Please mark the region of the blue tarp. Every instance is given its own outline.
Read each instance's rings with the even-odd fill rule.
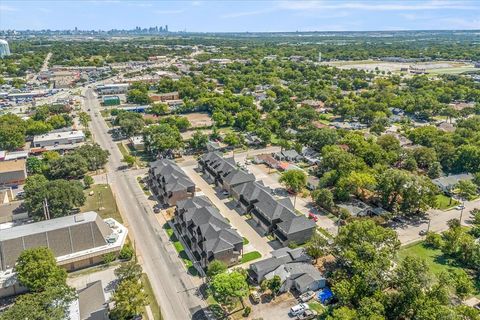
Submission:
[[[317,297],[319,301],[323,304],[329,300],[333,297],[333,294],[329,287],[325,287],[324,289],[319,292]]]

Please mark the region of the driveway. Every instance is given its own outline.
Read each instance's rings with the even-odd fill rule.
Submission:
[[[289,320],[294,319],[289,316],[289,312],[290,308],[299,303],[292,294],[288,292],[279,296],[273,301],[266,303],[261,302],[261,303],[252,306],[252,312],[249,319],[255,319],[260,318],[264,320]]]
[[[227,207],[226,202],[228,202],[228,198],[221,200],[212,186],[205,181],[195,169],[195,166],[189,166],[185,167],[183,166],[182,168],[202,192],[220,211],[223,216],[229,220],[232,226],[238,231],[240,235],[248,239],[252,249],[261,253],[263,258],[268,257],[273,249],[268,243],[268,239],[266,237],[262,237],[248,225],[244,217],[239,215],[239,213],[234,210]],[[183,162],[178,164],[182,166]]]
[[[88,283],[90,283],[101,280],[104,291],[105,296],[107,301],[109,300],[116,286],[117,282],[117,278],[114,273],[114,270],[119,266],[115,265],[107,268],[103,270],[89,272],[85,270],[80,271],[76,273],[70,273],[67,279],[67,284],[73,287],[78,290],[86,287]]]

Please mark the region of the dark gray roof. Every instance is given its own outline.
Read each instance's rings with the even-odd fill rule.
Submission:
[[[150,163],[151,170],[155,176],[162,176],[165,181],[165,191],[176,191],[183,190],[190,187],[195,187],[195,184],[193,182],[186,174],[174,161],[167,159],[162,159]]]
[[[450,175],[431,180],[434,184],[442,188],[449,188],[453,187],[460,181],[465,180],[469,180],[473,179],[473,175],[468,173],[461,173],[463,174]]]
[[[106,302],[103,290],[102,282],[100,280],[95,282],[87,284],[86,287],[78,291],[78,295],[80,314],[80,320],[102,320],[106,319],[107,311],[108,306]]]
[[[291,234],[299,232],[313,229],[316,225],[314,221],[308,219],[304,216],[297,216],[290,220],[286,220],[278,224],[277,225],[278,228],[284,231],[285,234]]]
[[[223,181],[227,184],[232,186],[233,185],[243,184],[243,183],[255,181],[255,177],[253,174],[247,173],[239,169],[236,169],[227,174],[224,178]]]
[[[188,226],[191,222],[195,228],[199,228],[205,240],[205,251],[214,253],[233,248],[234,245],[243,243],[243,239],[236,231],[232,229],[227,219],[222,216],[217,208],[205,197],[194,197],[191,199],[182,201],[178,203],[178,208],[182,208],[186,209],[184,216],[184,218]]]
[[[253,263],[252,263],[250,267],[256,270],[260,274],[264,274],[272,271],[284,264],[290,263],[295,261],[302,260],[300,261],[310,260],[310,258],[305,252],[304,248],[300,247],[293,249],[286,247],[278,249],[272,252],[272,257]]]

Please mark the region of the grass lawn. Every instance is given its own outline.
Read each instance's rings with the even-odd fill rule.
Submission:
[[[122,155],[125,156],[130,154],[131,153],[127,150],[122,142],[118,142],[117,145],[117,146],[119,149]]]
[[[105,184],[96,184],[83,191],[86,198],[85,204],[80,208],[80,212],[95,211],[100,214],[103,219],[108,218],[112,218],[116,220],[121,223],[123,223],[123,220],[118,210],[115,199],[111,190],[110,186]],[[93,191],[93,196],[88,194]],[[102,210],[98,209],[102,206]]]
[[[163,318],[162,319],[160,308],[156,300],[154,293],[147,275],[143,272],[141,279],[144,289],[148,296],[148,301],[153,315],[155,320],[162,320]]]
[[[424,245],[424,241],[418,243],[406,246],[400,249],[399,254],[399,259],[401,260],[408,256],[418,257],[424,259],[427,263],[429,270],[438,276],[441,272],[453,271],[463,269],[461,265],[460,265],[454,260],[444,256],[441,250],[430,248]],[[475,290],[474,295],[480,298],[480,283],[474,281]]]
[[[249,240],[247,238],[243,237],[242,236],[243,240],[243,245],[245,245],[249,244]]]
[[[440,194],[436,196],[436,208],[441,210],[445,210],[449,208],[457,206],[460,202],[457,200],[451,198],[442,194]]]
[[[189,258],[182,243],[178,240],[173,230],[168,223],[166,223],[163,228],[164,228],[166,232],[169,237],[169,239],[173,244],[177,252],[191,275],[197,276],[198,272]]]
[[[260,258],[262,255],[257,251],[251,251],[253,252],[249,252],[245,254],[244,254],[240,261],[241,264]]]
[[[320,303],[315,301],[314,302],[308,303],[309,308],[312,310],[316,311],[319,315],[323,313],[325,310],[324,306]]]
[[[148,197],[152,195],[149,188],[148,187],[143,181],[142,183],[142,179],[141,177],[137,177],[137,181],[141,187],[146,196],[148,196]]]

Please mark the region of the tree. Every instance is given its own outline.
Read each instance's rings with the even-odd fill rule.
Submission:
[[[140,265],[136,261],[132,260],[121,264],[118,268],[116,268],[114,272],[116,277],[121,281],[127,280],[134,281],[139,281],[141,277],[142,273],[142,269]]]
[[[31,174],[41,174],[43,170],[43,164],[41,160],[35,157],[28,157],[26,161],[26,168],[28,173]]]
[[[209,263],[206,274],[207,274],[207,277],[212,278],[219,274],[226,272],[227,268],[227,265],[223,262],[219,260],[213,260],[213,261]]]
[[[56,180],[48,181],[43,175],[35,175],[28,177],[24,188],[25,192],[25,206],[29,213],[37,220],[41,220],[45,219],[44,212],[44,205],[46,199],[47,201],[50,217],[51,218],[62,217],[70,214],[73,208],[78,207],[83,205],[85,201],[85,197],[82,184],[78,181]]]
[[[84,176],[84,175],[88,170],[88,166],[87,161],[84,157],[74,151],[73,153],[69,153],[60,158],[57,159],[50,162],[50,166],[48,170],[48,174],[51,178],[56,179],[78,179]]]
[[[129,154],[126,154],[121,161],[126,163],[128,167],[132,167],[135,163],[136,162],[136,158],[133,156]]]
[[[30,136],[37,135],[39,135],[47,133],[52,130],[53,130],[53,127],[49,124],[43,121],[36,121],[32,119],[28,119],[26,123],[26,134]]]
[[[145,147],[146,151],[154,155],[156,155],[164,151],[169,150],[177,150],[183,146],[183,141],[179,131],[177,127],[166,124],[160,124],[154,126],[146,127],[143,132],[143,139],[145,143]]]
[[[31,291],[38,292],[44,291],[48,287],[54,287],[60,285],[65,285],[67,274],[65,270],[57,266],[55,257],[52,251],[45,247],[36,247],[38,248],[28,249],[22,252],[18,258],[15,267],[18,279],[22,285]]]
[[[273,278],[269,279],[267,283],[267,287],[269,288],[273,295],[275,297],[278,293],[281,287],[282,283],[280,276],[276,275],[274,275]]]
[[[327,239],[318,232],[314,232],[310,239],[309,239],[305,245],[305,248],[308,255],[315,259],[315,263],[316,263],[318,258],[321,257],[325,255],[328,249],[328,247],[327,249],[328,243]]]
[[[120,282],[118,286],[115,290],[112,297],[112,301],[114,302],[114,307],[111,311],[110,317],[113,319],[121,320],[126,319],[130,319],[137,315],[139,315],[143,307],[148,304],[147,299],[147,294],[144,292],[142,284],[137,280],[131,280],[127,279]]]
[[[400,243],[394,230],[384,228],[378,225],[372,219],[364,219],[362,220],[355,220],[342,227],[334,241],[333,253],[337,258],[337,266],[335,278],[334,292],[342,298],[344,304],[351,304],[356,305],[363,297],[371,295],[378,290],[383,290],[387,285],[388,273],[392,266],[392,262],[400,246]]]
[[[10,113],[0,116],[0,150],[13,150],[22,147],[25,143],[25,136],[26,130],[24,121],[16,115]]]
[[[87,166],[89,171],[97,170],[104,167],[108,160],[110,154],[108,150],[103,149],[96,143],[92,144],[87,144],[83,145],[75,150],[75,153],[81,155],[87,162]]]
[[[87,124],[91,121],[91,117],[86,112],[82,111],[83,112],[79,112],[78,117],[79,115],[79,120],[80,124],[85,128],[88,128],[89,125]]]
[[[19,320],[32,319],[39,320],[62,319],[68,318],[71,302],[76,298],[75,290],[65,285],[56,285],[58,286],[48,287],[44,291],[36,293],[29,293],[18,296],[15,301],[14,305],[3,311],[0,315],[0,320]]]
[[[427,174],[429,178],[434,179],[439,178],[442,173],[442,169],[441,164],[437,161],[434,162],[429,165],[429,166]]]
[[[54,128],[55,129],[59,129],[67,126],[68,125],[67,121],[65,117],[59,114],[56,114],[47,119],[47,124]]]
[[[115,119],[114,124],[119,126],[121,131],[128,137],[131,137],[140,133],[141,133],[145,125],[145,123],[141,115],[137,113],[133,112],[121,111],[123,112],[119,112]]]
[[[453,285],[455,289],[456,295],[462,300],[463,300],[468,297],[475,291],[474,286],[472,281],[466,272],[462,269],[457,269],[459,270],[453,271],[452,270],[451,274]]]
[[[307,177],[306,173],[302,170],[298,169],[291,169],[293,170],[288,170],[284,172],[281,176],[279,180],[279,182],[285,185],[288,190],[292,191],[295,195],[295,203],[296,201],[296,197],[299,191],[300,192],[305,186],[307,181]]]
[[[237,134],[233,132],[228,132],[223,139],[223,142],[229,146],[238,147],[242,145],[242,141],[241,137]]]
[[[224,304],[231,305],[235,299],[240,299],[240,301],[244,301],[242,299],[248,295],[248,285],[246,281],[246,276],[238,271],[233,271],[230,273],[221,273],[214,276],[210,284],[210,288],[212,293],[217,301]]]
[[[456,188],[457,190],[458,188],[458,194],[464,199],[470,199],[476,195],[477,193],[477,186],[470,180],[462,180],[457,183]]]
[[[85,188],[89,188],[94,182],[94,179],[90,176],[86,175],[86,177],[85,175],[83,179],[83,183],[85,187]]]
[[[317,189],[312,192],[312,197],[316,205],[317,205],[329,211],[333,209],[334,204],[335,206],[332,192],[329,189],[323,188],[319,189]]]
[[[129,89],[127,93],[127,102],[141,105],[145,105],[150,103],[152,102],[149,96],[148,97],[148,92],[137,89]]]
[[[192,149],[199,150],[205,149],[207,145],[208,140],[208,136],[207,135],[202,133],[200,130],[196,130],[189,141],[189,145]]]

